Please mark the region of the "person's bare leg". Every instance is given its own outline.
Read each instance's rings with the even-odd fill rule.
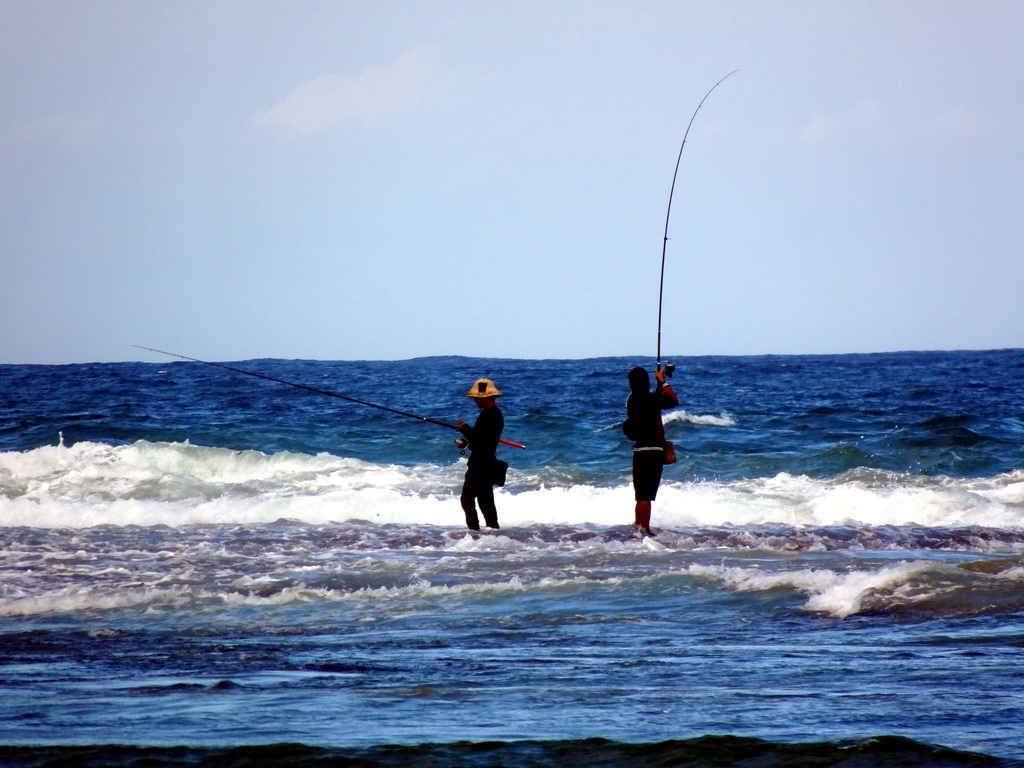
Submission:
[[[637,501],[635,508],[635,524],[639,526],[644,532],[650,534],[651,505],[651,501]]]

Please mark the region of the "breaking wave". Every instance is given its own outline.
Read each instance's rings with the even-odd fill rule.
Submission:
[[[326,454],[266,453],[199,446],[188,443],[139,442],[118,446],[87,442],[0,453],[0,524],[8,526],[179,525],[209,523],[269,522],[283,518],[312,523],[361,520],[379,523],[461,525],[457,496],[465,466],[463,459],[447,465],[424,464],[411,466],[380,464]],[[781,473],[771,477],[721,482],[664,482],[655,505],[655,519],[662,527],[707,526],[923,526],[931,528],[996,528],[1014,532],[1024,528],[1024,469],[982,479],[921,476],[878,470],[855,470],[827,479]],[[633,499],[628,474],[601,484],[579,483],[557,469],[512,470],[506,487],[497,494],[502,525],[617,525],[629,520]]]

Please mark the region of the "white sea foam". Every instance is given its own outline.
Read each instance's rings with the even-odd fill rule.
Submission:
[[[838,572],[822,569],[807,569],[779,572],[766,572],[756,568],[720,567],[694,565],[686,569],[689,573],[718,581],[737,591],[766,591],[776,589],[789,589],[808,597],[804,607],[808,611],[844,618],[861,611],[867,599],[881,592],[898,594],[900,588],[922,574],[936,567],[932,562],[908,562],[873,569]]]
[[[39,595],[7,597],[0,599],[0,616],[5,617],[23,616],[48,613],[58,613],[88,610],[109,610],[151,605],[161,605],[180,603],[185,598],[181,589],[162,590],[146,588],[124,588],[114,591],[97,589],[86,587],[69,587]]]
[[[0,525],[79,528],[104,524],[127,525],[269,522],[283,518],[318,524],[355,519],[381,523],[460,525],[463,517],[457,499],[465,464],[404,466],[376,464],[325,454],[260,453],[178,444],[140,442],[122,447],[82,442],[69,447],[51,446],[24,452],[0,453]],[[930,478],[890,473],[822,479],[782,474],[773,477],[729,482],[678,482],[668,470],[654,507],[655,527],[792,525],[797,526],[833,526],[837,525],[1024,528],[1024,471],[977,479]],[[634,502],[627,469],[619,480],[607,486],[579,484],[512,468],[508,486],[496,493],[502,526],[545,525],[618,525],[631,522]]]
[[[663,422],[666,427],[675,424],[682,423],[686,423],[703,426],[717,426],[728,427],[735,426],[736,422],[732,415],[724,411],[718,416],[707,414],[701,415],[691,414],[684,410],[674,410],[663,414]]]
[[[892,566],[868,571],[856,571],[836,575],[832,584],[826,589],[811,595],[805,607],[811,611],[826,613],[841,618],[860,612],[866,599],[873,594],[882,591],[892,591],[905,584],[916,576],[933,567],[931,563],[903,563]]]

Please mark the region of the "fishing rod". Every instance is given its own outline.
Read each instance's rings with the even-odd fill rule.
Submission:
[[[406,412],[334,392],[320,389],[270,376],[241,369],[220,363],[206,361],[195,358],[137,345],[132,345],[136,348],[185,360],[204,364],[282,384],[312,392],[383,410],[391,413],[448,428],[458,431],[458,427],[452,424]],[[499,438],[499,442],[518,448],[525,448],[525,445]]]
[[[726,79],[739,70],[734,70],[713,85],[702,99],[695,110],[687,126],[678,154],[669,195],[665,224],[665,229],[663,243],[659,289],[657,340],[657,370],[661,371],[661,343],[663,292],[665,266],[669,224],[673,197],[682,153],[685,146],[689,131],[700,108],[711,93]],[[674,364],[666,363],[665,369],[666,375],[671,376],[675,368]]]

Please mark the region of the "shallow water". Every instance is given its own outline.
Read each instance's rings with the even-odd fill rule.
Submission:
[[[0,441],[0,744],[189,746],[181,760],[241,759],[238,746],[288,743],[287,764],[349,754],[388,765],[385,745],[407,745],[403,765],[442,759],[520,764],[591,764],[596,749],[615,765],[646,764],[696,748],[727,761],[738,753],[802,765],[855,750],[869,764],[974,764],[968,755],[938,757],[921,744],[986,754],[1004,762],[1024,759],[1024,587],[1024,398],[1020,390],[1024,351],[790,358],[703,358],[682,364],[674,380],[683,405],[665,419],[682,459],[669,469],[654,509],[655,538],[632,538],[628,447],[620,429],[629,361],[486,361],[451,358],[391,363],[246,362],[249,367],[452,422],[470,416],[462,383],[490,373],[505,391],[506,436],[529,447],[501,451],[513,466],[498,499],[502,531],[470,535],[456,501],[464,463],[446,429],[198,364],[0,367],[4,403]],[[144,753],[103,751],[95,759],[130,764]],[[28,750],[7,763],[48,759]],[[692,742],[710,734],[735,740]]]

